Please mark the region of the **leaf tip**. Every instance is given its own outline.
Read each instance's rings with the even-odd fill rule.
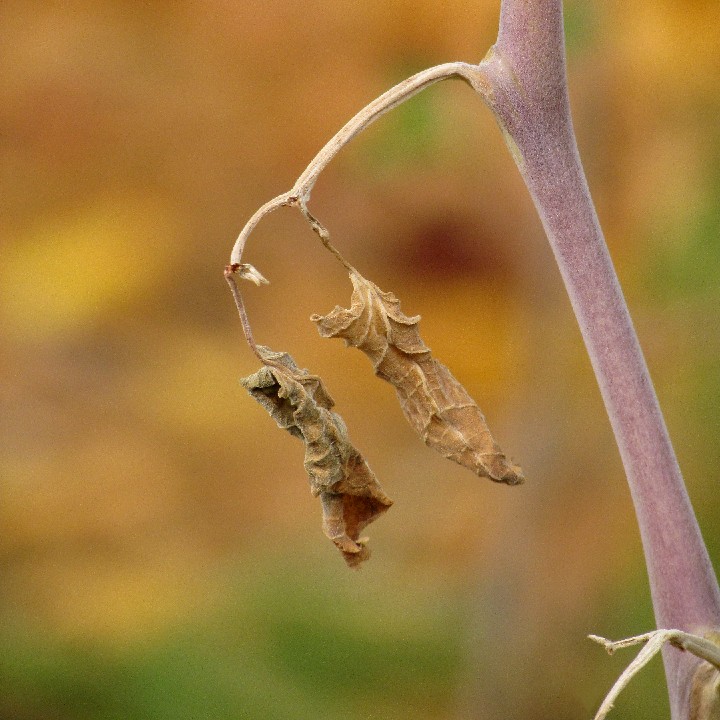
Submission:
[[[525,476],[521,468],[511,463],[508,463],[506,472],[501,476],[501,482],[512,486],[524,484],[526,480]]]
[[[230,268],[232,273],[236,273],[243,279],[248,280],[259,286],[265,284],[269,284],[269,282],[253,265],[246,263],[234,263],[226,268],[226,276]]]

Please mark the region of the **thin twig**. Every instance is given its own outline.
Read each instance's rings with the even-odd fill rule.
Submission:
[[[594,720],[603,720],[612,708],[621,691],[627,686],[633,677],[659,653],[663,646],[667,642],[682,650],[687,651],[706,661],[720,670],[720,647],[706,638],[675,629],[660,629],[637,636],[614,641],[595,635],[588,635],[590,639],[604,646],[608,654],[613,654],[616,650],[644,643],[645,645],[635,658],[622,673],[609,691],[595,716]]]
[[[455,77],[463,79],[484,97],[488,87],[482,67],[460,62],[439,65],[420,72],[403,81],[369,103],[339,130],[324,146],[298,178],[291,190],[276,197],[262,205],[251,217],[243,228],[232,249],[230,263],[225,269],[225,277],[232,291],[247,342],[255,355],[267,364],[266,359],[261,356],[255,342],[241,295],[234,277],[236,273],[244,279],[248,279],[259,285],[269,282],[252,266],[241,261],[247,239],[263,218],[281,207],[294,206],[298,208],[329,251],[352,273],[353,268],[331,242],[327,229],[308,211],[307,204],[313,187],[322,171],[346,144],[381,116],[436,82]]]
[[[408,78],[387,91],[368,104],[349,121],[328,141],[298,178],[291,190],[278,196],[267,202],[255,212],[242,230],[235,243],[231,253],[230,266],[239,266],[247,239],[259,222],[267,215],[284,206],[293,205],[302,208],[309,199],[312,189],[320,174],[330,162],[347,143],[381,116],[436,82],[451,78],[463,79],[484,96],[487,92],[488,84],[485,79],[483,70],[480,66],[461,62],[454,62],[439,65],[420,72]]]
[[[656,637],[661,637],[663,643],[668,642],[679,649],[688,651],[713,665],[720,670],[720,647],[714,642],[704,637],[679,630],[673,629],[664,630],[660,629],[636,636],[615,641],[594,635],[588,635],[589,638],[603,645],[609,654],[613,654],[616,650],[648,642]]]
[[[329,232],[321,222],[311,214],[304,202],[300,200],[299,206],[302,213],[310,225],[313,231],[318,235],[326,249],[332,253],[347,270],[352,273],[356,270],[353,267],[344,257],[336,247],[331,243]]]
[[[235,278],[237,267],[231,264],[226,267],[224,273],[225,278],[229,285],[238,311],[244,335],[248,345],[256,356],[265,364],[265,360],[259,351],[252,332],[242,297]]]

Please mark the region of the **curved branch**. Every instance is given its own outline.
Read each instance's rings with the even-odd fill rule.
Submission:
[[[422,71],[396,85],[369,103],[341,128],[323,147],[298,178],[291,190],[278,196],[267,202],[254,213],[239,235],[231,252],[230,265],[239,267],[247,239],[257,225],[263,218],[281,207],[288,206],[299,206],[307,218],[304,210],[313,188],[320,174],[343,147],[380,117],[428,87],[440,81],[452,78],[458,78],[466,81],[477,91],[484,95],[488,86],[484,79],[483,69],[479,66],[460,62],[442,64]]]

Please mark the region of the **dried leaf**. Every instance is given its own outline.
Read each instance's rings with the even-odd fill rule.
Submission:
[[[349,566],[356,567],[369,556],[366,538],[360,538],[360,532],[371,522],[388,509],[392,502],[384,493],[376,478],[361,455],[348,440],[346,427],[341,417],[331,409],[335,403],[325,389],[320,378],[300,369],[288,354],[274,352],[263,346],[258,346],[259,353],[267,364],[254,374],[241,380],[242,384],[257,401],[267,410],[280,427],[285,429],[305,443],[305,468],[310,480],[312,495],[320,497],[323,511],[323,530],[341,551]]]
[[[401,312],[399,300],[391,293],[385,293],[354,270],[349,274],[354,287],[350,310],[337,307],[326,316],[313,315],[311,319],[316,325],[321,336],[344,338],[347,345],[359,348],[369,357],[377,375],[394,386],[406,418],[425,443],[446,457],[472,470],[481,477],[513,485],[525,481],[520,468],[509,462],[492,437],[483,414],[463,387],[443,364],[434,359],[419,335],[417,327],[420,317],[408,317]]]
[[[694,674],[690,692],[690,701],[689,720],[720,720],[720,674],[717,669],[707,662],[701,662]]]
[[[720,670],[707,661],[703,661],[698,666],[693,676],[690,691],[690,706],[688,716],[690,720],[720,720]],[[720,643],[720,632],[716,631],[705,632],[704,638],[716,644]]]

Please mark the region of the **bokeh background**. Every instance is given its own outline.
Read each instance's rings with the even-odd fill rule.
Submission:
[[[479,61],[495,38],[499,0],[235,1],[228,0],[48,2],[4,0],[0,5],[0,430],[0,719],[5,720],[154,719],[521,720],[589,718],[629,656],[610,657],[584,638],[590,631],[618,638],[654,627],[640,542],[621,464],[581,340],[539,222],[489,112],[462,82],[438,85],[376,124],[333,162],[316,187],[311,206],[348,258],[382,288],[397,293],[407,314],[421,313],[424,339],[476,397],[503,447],[526,471],[528,484],[513,489],[482,481],[423,447],[404,422],[391,388],[374,378],[365,357],[318,337],[307,316],[350,301],[348,278],[295,212],[283,211],[263,222],[245,254],[272,282],[243,288],[256,338],[323,376],[343,418],[395,505],[369,532],[374,555],[360,572],[350,572],[320,529],[320,509],[308,492],[300,442],[281,432],[237,384],[258,365],[244,342],[222,271],[237,232],[258,205],[288,188],[317,150],[362,104],[414,71],[449,60]],[[720,6],[708,0],[575,2],[566,3],[571,96],[579,145],[600,215],[713,560],[718,563],[720,423]],[[623,718],[667,717],[661,662],[657,659],[629,688],[615,712]]]

